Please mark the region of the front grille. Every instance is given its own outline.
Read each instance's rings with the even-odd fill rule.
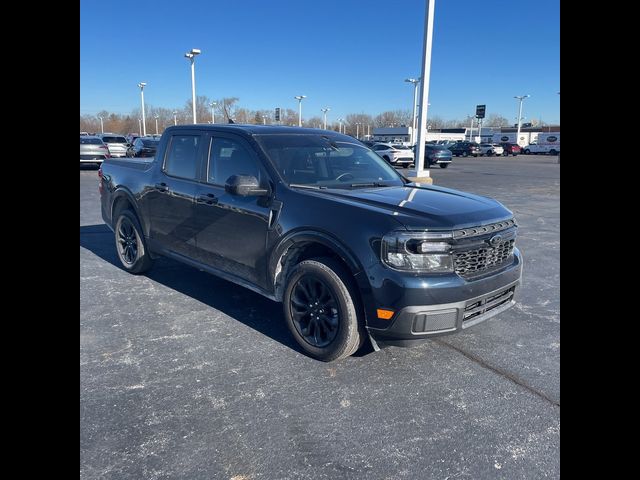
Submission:
[[[458,252],[453,252],[455,272],[462,276],[472,276],[494,268],[498,267],[505,262],[512,256],[515,242],[515,239],[510,239],[494,247],[488,245],[475,249]]]
[[[413,159],[410,157],[401,157],[396,159],[397,162],[413,162]]]
[[[513,298],[515,286],[514,286],[477,301],[466,306],[463,315],[463,322],[470,320],[475,317],[482,315],[508,302]]]

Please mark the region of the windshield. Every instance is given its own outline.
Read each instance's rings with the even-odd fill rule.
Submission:
[[[402,150],[409,150],[409,147],[404,145],[393,145],[394,150],[395,149]]]
[[[359,143],[337,140],[325,135],[292,134],[288,135],[259,135],[255,136],[275,167],[290,185],[320,188],[350,188],[370,186],[399,186],[404,184],[401,176],[378,155]]]
[[[150,140],[144,139],[146,140],[142,140],[143,146],[146,147],[155,147],[157,148],[159,141],[160,140]]]

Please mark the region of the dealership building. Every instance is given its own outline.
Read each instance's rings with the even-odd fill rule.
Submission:
[[[482,127],[479,132],[477,125],[472,128],[455,128],[429,129],[426,134],[426,141],[451,140],[471,140],[477,142],[494,142],[498,141],[509,142],[515,142],[516,127]],[[403,143],[410,143],[412,127],[382,127],[380,128],[374,128],[368,139],[380,142]],[[536,142],[539,133],[560,133],[560,125],[550,125],[552,126],[534,127],[529,126],[520,128],[520,136],[517,143],[523,146]],[[496,136],[501,133],[501,138]]]

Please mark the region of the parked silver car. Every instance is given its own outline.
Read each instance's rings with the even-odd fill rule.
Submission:
[[[100,135],[100,137],[104,143],[108,146],[109,151],[112,157],[126,157],[127,153],[127,150],[130,145],[125,137],[121,135],[113,134],[109,134],[105,133]]]
[[[100,164],[107,158],[111,156],[108,148],[99,137],[84,135],[80,137],[80,164],[89,163]]]

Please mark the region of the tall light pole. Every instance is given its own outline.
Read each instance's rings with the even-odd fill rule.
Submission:
[[[177,111],[174,110],[173,112],[174,122],[174,126],[177,125]]]
[[[416,118],[417,99],[418,91],[418,87],[420,79],[411,78],[407,78],[404,82],[412,83],[414,87],[413,112],[412,110],[412,122],[411,127],[412,127],[410,139],[410,143],[413,145],[415,142]]]
[[[331,110],[330,109],[329,107],[326,107],[321,109],[322,113],[323,111],[324,119],[324,128],[326,131],[327,127],[327,112]]]
[[[196,104],[195,81],[195,56],[201,54],[201,50],[193,48],[191,51],[184,54],[186,58],[190,59],[191,67],[192,92],[192,101],[193,123],[195,124],[197,123],[196,112]]]
[[[341,118],[338,119],[339,123],[339,133],[343,133],[342,130],[342,125],[343,119]]]
[[[263,125],[266,125],[266,120],[267,116],[263,114],[262,117],[263,121]]]
[[[139,128],[139,132],[142,133],[142,125],[141,120],[142,119],[138,118]]]
[[[141,98],[142,120],[142,135],[146,137],[146,129],[145,112],[144,99],[144,95],[143,91],[145,86],[147,85],[146,82],[140,82],[138,85],[141,91]]]
[[[472,115],[470,115],[471,123],[470,122],[469,138],[470,143],[472,140],[473,122],[474,116]]]
[[[359,138],[359,130],[360,122],[356,122],[357,131],[356,134],[356,138],[360,139]]]
[[[158,120],[159,116],[156,114],[154,116],[155,121],[155,125],[156,135],[158,135],[159,134],[158,129]]]
[[[299,101],[299,111],[298,126],[301,127],[302,125],[302,110],[301,103],[304,98],[306,98],[306,96],[304,95],[298,95],[298,96],[293,97]]]
[[[419,114],[420,118],[418,128],[418,135],[416,149],[416,159],[415,164],[416,172],[416,176],[419,177],[423,174],[427,118],[429,87],[430,79],[431,57],[433,34],[433,24],[434,18],[435,0],[426,0],[425,15],[425,23],[423,45],[422,72],[420,86],[420,109]]]
[[[214,124],[215,124],[215,117],[214,108],[217,104],[217,102],[212,102],[210,103],[211,111],[211,115],[212,119],[211,123]]]
[[[518,115],[517,130],[516,143],[520,142],[519,141],[521,128],[522,114],[522,107],[524,99],[530,97],[530,95],[525,95],[521,96],[515,96],[513,97],[519,100],[519,110]]]
[[[102,116],[98,116],[99,120],[100,118],[101,128],[101,133],[104,133],[103,118]]]

